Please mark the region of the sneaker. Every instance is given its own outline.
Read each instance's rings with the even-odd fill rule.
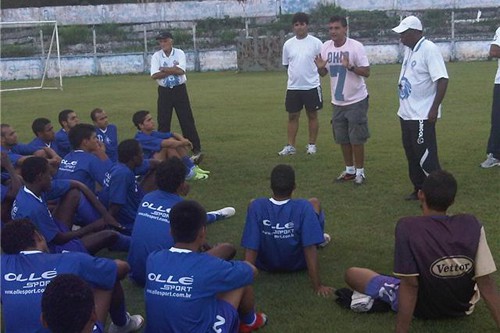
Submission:
[[[324,234],[324,241],[318,245],[319,248],[323,248],[327,246],[330,242],[331,240],[331,236],[329,234],[325,233]]]
[[[357,185],[361,185],[365,182],[366,178],[364,174],[356,174],[354,181],[354,184]]]
[[[194,169],[195,173],[208,174],[210,174],[210,171],[205,170],[201,169],[198,165],[195,165]]]
[[[488,153],[490,154],[487,154],[487,159],[479,165],[483,168],[490,168],[496,166],[500,166],[500,159],[495,158],[492,153]]]
[[[291,145],[286,145],[279,153],[278,151],[278,155],[282,156],[291,155],[295,154],[296,152],[296,148]]]
[[[202,173],[195,173],[193,177],[189,179],[192,180],[203,180],[208,178],[209,177],[208,174]]]
[[[353,180],[356,178],[356,174],[355,173],[353,174],[348,173],[345,171],[343,171],[335,180],[335,182],[345,182]]]
[[[204,155],[201,151],[192,155],[190,158],[193,163],[197,165],[201,163],[203,159]]]
[[[113,323],[111,323],[111,324],[108,331],[110,333],[126,333],[138,331],[140,329],[141,329],[144,323],[144,318],[140,315],[133,315],[131,316],[127,311],[127,322],[128,323],[123,326],[118,326]]]
[[[351,297],[351,301],[350,308],[355,312],[368,312],[372,307],[374,302],[373,298],[367,295],[360,293],[356,291],[353,291],[353,295]]]
[[[416,191],[414,191],[405,197],[403,198],[407,201],[410,201],[419,200],[418,197],[418,192]]]
[[[314,144],[309,144],[306,146],[307,150],[308,151],[306,151],[308,155],[311,155],[316,154],[317,150],[316,145]]]
[[[229,218],[235,215],[235,208],[231,207],[227,207],[214,211],[209,212],[206,214],[212,214],[216,215],[216,221],[217,221]]]
[[[239,330],[240,333],[247,333],[255,331],[263,327],[267,324],[268,319],[266,315],[264,313],[258,312],[260,313],[256,313],[256,318],[255,322],[251,325],[240,323]]]

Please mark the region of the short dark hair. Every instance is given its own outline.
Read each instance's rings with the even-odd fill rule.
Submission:
[[[205,226],[207,218],[206,211],[198,202],[191,200],[187,200],[179,202],[173,206],[169,214],[171,231],[175,243],[192,243],[196,240],[199,230]]]
[[[142,148],[140,144],[137,140],[133,139],[127,139],[120,142],[120,143],[117,148],[118,156],[118,161],[121,163],[127,163],[137,156],[139,156]]]
[[[329,23],[341,22],[342,27],[347,27],[347,21],[346,17],[342,16],[339,16],[335,15],[330,18]]]
[[[38,133],[42,132],[46,129],[45,128],[46,125],[51,123],[51,121],[49,119],[45,118],[36,118],[32,123],[32,130],[35,136],[38,136]]]
[[[29,184],[33,183],[36,179],[36,177],[48,171],[49,165],[47,159],[40,157],[36,156],[32,156],[23,161],[21,168],[21,176],[25,182]]]
[[[273,168],[271,175],[271,188],[274,194],[278,196],[290,196],[295,188],[295,171],[290,165],[280,164]]]
[[[177,157],[170,157],[159,164],[156,170],[155,178],[158,188],[163,191],[171,193],[175,193],[179,187],[185,180],[187,169],[183,162]]]
[[[95,308],[94,297],[92,290],[88,283],[76,275],[70,274],[60,274],[54,278],[46,288],[42,295],[41,306],[42,315],[45,322],[52,333],[80,333],[91,318],[92,312]]]
[[[9,254],[17,254],[21,251],[31,248],[35,247],[36,245],[34,238],[35,232],[37,230],[34,224],[28,219],[24,218],[10,221],[5,224],[2,230],[1,247],[4,253]]]
[[[99,113],[102,113],[104,110],[100,108],[96,108],[91,111],[90,116],[93,121],[96,121],[97,117],[98,112]]]
[[[140,130],[140,129],[139,125],[143,124],[144,121],[146,117],[150,112],[145,110],[141,110],[136,112],[133,114],[132,120],[135,126]]]
[[[68,136],[69,141],[73,150],[78,149],[81,145],[83,141],[83,140],[91,138],[92,134],[96,132],[95,128],[93,125],[89,124],[77,124],[69,131]]]
[[[1,123],[0,126],[0,134],[3,138],[5,136],[4,131],[5,127],[6,128],[12,127],[10,125],[5,123]]]
[[[69,109],[65,109],[60,112],[58,116],[58,121],[61,126],[62,128],[63,126],[63,121],[67,121],[70,113],[74,113],[76,111]]]
[[[423,183],[422,190],[425,195],[426,203],[428,207],[437,211],[444,212],[453,204],[457,191],[457,184],[456,180],[452,174],[444,170],[435,170],[429,174]]]
[[[305,23],[307,26],[309,23],[309,18],[307,14],[303,12],[298,12],[294,14],[292,18],[292,24],[294,24],[298,22],[301,23]]]

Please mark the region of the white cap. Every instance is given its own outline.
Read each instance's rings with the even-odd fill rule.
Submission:
[[[421,22],[417,17],[413,16],[408,16],[400,22],[400,24],[396,27],[392,29],[394,32],[398,33],[402,33],[409,29],[412,29],[421,31],[423,30]]]

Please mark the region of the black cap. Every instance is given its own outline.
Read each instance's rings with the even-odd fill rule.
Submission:
[[[173,37],[171,33],[167,31],[163,31],[161,32],[157,35],[156,40],[165,39],[169,39],[167,38],[173,39]]]

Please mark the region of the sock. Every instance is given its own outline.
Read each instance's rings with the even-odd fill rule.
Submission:
[[[256,314],[254,310],[253,310],[248,313],[243,315],[240,315],[240,321],[247,325],[252,325],[255,323],[256,319]]]
[[[131,238],[132,237],[121,234],[119,234],[119,238],[118,239],[112,247],[110,247],[110,250],[115,251],[119,251],[126,252],[128,251],[130,247]]]
[[[356,170],[354,166],[346,166],[346,173],[351,174],[355,174],[356,172]]]
[[[182,160],[184,164],[185,164],[188,169],[190,169],[194,167],[195,165],[191,160],[189,157],[190,156],[185,155],[187,156],[182,157]]]
[[[206,224],[210,224],[216,221],[217,221],[218,216],[219,215],[214,212],[207,212],[207,220]]]
[[[110,308],[110,311],[109,311],[112,322],[116,325],[121,327],[127,324],[129,319],[128,315],[127,315],[125,307],[125,303],[121,303],[119,307],[114,309]]]
[[[364,168],[359,168],[357,169],[356,170],[356,175],[364,175]]]

